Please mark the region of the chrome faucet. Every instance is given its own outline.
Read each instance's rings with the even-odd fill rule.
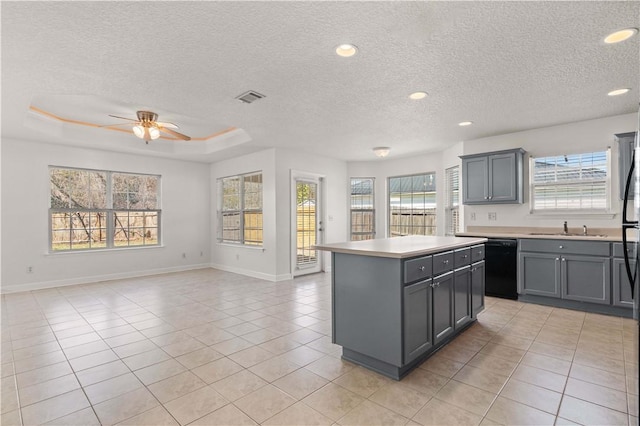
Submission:
[[[583,225],[583,235],[587,236],[586,235],[588,234],[588,230],[586,225]]]
[[[568,225],[566,220],[565,222],[564,220],[563,229],[564,234],[568,234],[569,233],[568,229]]]

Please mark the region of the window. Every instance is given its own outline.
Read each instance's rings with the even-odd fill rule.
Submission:
[[[218,241],[225,242],[252,245],[263,245],[262,180],[262,174],[259,172],[218,179],[218,183],[221,207],[218,213]]]
[[[435,235],[436,229],[436,181],[434,172],[409,176],[392,177],[388,178],[389,192],[389,236],[416,235]]]
[[[445,228],[445,235],[454,236],[459,230],[459,167],[457,166],[445,170],[445,198],[446,202],[445,207],[445,217],[446,221]]]
[[[160,215],[159,202],[160,176],[96,170],[63,168],[50,166],[50,251],[67,251],[159,245]]]
[[[577,212],[608,212],[610,207],[610,181],[609,177],[610,163],[610,150],[604,151],[539,158],[531,158],[530,162],[531,184],[531,208],[532,212],[572,211]]]
[[[351,190],[350,201],[350,214],[351,240],[366,240],[375,238],[375,219],[374,196],[374,178],[351,178],[350,185]]]

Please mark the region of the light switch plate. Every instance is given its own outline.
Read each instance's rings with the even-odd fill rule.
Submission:
[[[492,221],[496,221],[497,219],[497,213],[495,212],[489,212],[488,215],[488,220]]]

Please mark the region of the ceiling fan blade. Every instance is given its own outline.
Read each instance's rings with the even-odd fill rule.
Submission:
[[[155,123],[160,127],[166,128],[177,129],[179,128],[179,126],[173,123],[167,122],[161,122],[159,121]]]
[[[113,115],[109,114],[110,117],[121,119],[132,121],[138,122],[138,120],[124,117]]]
[[[132,126],[137,124],[135,123],[122,123],[118,124],[104,125],[97,126],[101,128],[106,128],[124,126]]]
[[[175,131],[171,129],[160,126],[158,126],[159,129],[164,132],[183,140],[188,141],[192,139],[190,137],[183,134]]]

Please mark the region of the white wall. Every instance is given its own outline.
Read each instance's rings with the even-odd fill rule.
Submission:
[[[444,235],[444,170],[456,164],[444,164],[442,152],[418,155],[412,157],[396,159],[388,158],[365,162],[348,162],[348,177],[362,177],[375,178],[375,204],[376,238],[386,238],[388,234],[387,180],[391,176],[398,176],[429,172],[436,172],[436,199],[437,235]]]
[[[277,185],[277,240],[278,248],[277,271],[278,276],[285,276],[291,273],[292,254],[291,241],[291,198],[292,190],[291,170],[323,176],[323,219],[324,243],[342,242],[348,240],[347,206],[349,186],[347,171],[347,162],[291,150],[277,149],[276,160]],[[324,267],[327,272],[331,269],[329,252],[324,252]]]
[[[326,242],[346,241],[347,237],[346,213],[347,187],[346,163],[338,160],[313,156],[301,152],[279,149],[270,149],[215,163],[211,165],[212,259],[212,266],[220,269],[265,279],[277,281],[291,278],[291,169],[323,176],[325,197],[324,216]],[[223,177],[261,170],[263,175],[263,247],[259,248],[217,243],[217,210],[218,198],[216,180]],[[331,268],[328,261],[325,269]],[[330,256],[325,255],[326,261]]]
[[[276,191],[275,148],[214,163],[210,166],[211,174],[211,194],[210,198],[211,212],[211,242],[212,266],[224,270],[243,274],[265,279],[276,280],[276,265],[278,253],[277,247],[276,222]],[[224,177],[247,173],[262,170],[263,188],[263,247],[260,248],[217,242],[217,228],[218,224],[217,209],[219,197],[217,183],[217,179]]]
[[[638,125],[636,113],[591,120],[479,139],[464,142],[464,155],[521,147],[526,151],[524,173],[524,205],[513,204],[501,205],[464,206],[464,218],[467,226],[511,226],[556,227],[560,229],[564,220],[568,221],[569,227],[581,228],[583,224],[593,228],[618,228],[621,220],[618,214],[614,218],[577,217],[556,215],[552,216],[530,215],[529,190],[529,168],[528,159],[530,155],[536,157],[603,150],[610,146],[611,150],[612,208],[615,213],[620,213],[618,173],[618,148],[613,134],[636,131]],[[496,212],[497,221],[488,221],[488,212]],[[475,220],[471,220],[471,213],[475,213]]]
[[[207,266],[210,260],[209,165],[49,144],[2,139],[2,154],[2,292],[9,292],[135,276]],[[49,165],[157,174],[162,175],[162,247],[152,248],[120,249],[105,251],[48,254]],[[33,267],[33,273],[27,273],[27,266]]]

